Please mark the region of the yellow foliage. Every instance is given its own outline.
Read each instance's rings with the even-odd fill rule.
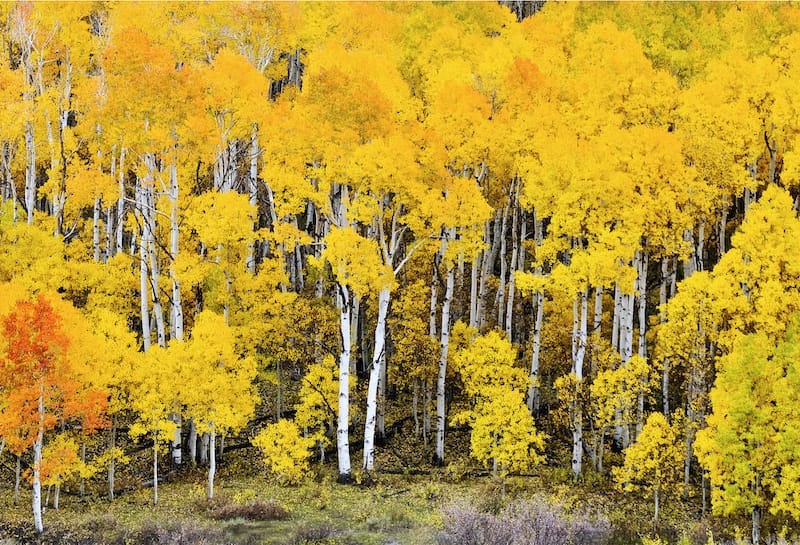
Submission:
[[[267,425],[252,441],[253,445],[260,449],[271,472],[280,484],[295,484],[304,478],[309,469],[310,450],[314,444],[314,440],[310,438],[305,438],[297,424],[287,419],[283,419],[276,423]]]

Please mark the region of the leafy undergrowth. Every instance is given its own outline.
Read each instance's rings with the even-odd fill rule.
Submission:
[[[46,532],[38,542],[32,528],[28,490],[23,495],[18,506],[12,505],[9,484],[0,485],[0,545],[37,543],[70,545],[185,544],[212,545],[232,544],[251,545],[423,545],[467,543],[468,532],[490,527],[494,535],[470,534],[481,543],[491,544],[490,536],[507,543],[555,544],[565,536],[566,542],[596,545],[621,545],[647,543],[705,545],[711,532],[719,544],[727,531],[712,520],[701,521],[695,504],[673,499],[666,501],[658,528],[653,526],[650,499],[618,492],[609,478],[590,474],[582,481],[574,484],[567,469],[541,466],[533,475],[509,478],[503,487],[482,474],[467,460],[452,460],[447,469],[430,469],[423,475],[379,473],[369,480],[358,474],[354,485],[337,485],[334,465],[328,464],[312,479],[294,487],[277,486],[257,465],[247,471],[234,459],[228,458],[219,478],[215,500],[205,501],[205,475],[202,470],[186,471],[160,485],[158,506],[152,505],[153,489],[143,488],[121,495],[112,503],[96,495],[82,499],[66,490],[59,510],[48,509],[44,517]],[[551,536],[551,542],[530,535]]]

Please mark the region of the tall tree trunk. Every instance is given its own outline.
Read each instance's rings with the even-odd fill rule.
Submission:
[[[338,480],[341,484],[351,482],[351,471],[349,447],[349,385],[351,346],[350,329],[350,315],[351,309],[349,288],[341,283],[338,287],[337,300],[340,316],[340,331],[342,339],[342,349],[339,360],[339,386],[337,432]]]
[[[390,297],[390,289],[387,287],[380,290],[378,298],[378,313],[375,334],[375,343],[367,395],[367,407],[365,423],[364,439],[363,468],[368,471],[372,471],[374,466],[374,441],[379,383],[383,378],[383,369],[386,328],[386,318]]]
[[[516,271],[523,269],[524,256],[520,248],[520,237],[524,238],[524,220],[520,222],[520,217],[521,213],[518,197],[520,184],[517,184],[513,200],[512,228],[512,243],[511,270],[508,282],[508,291],[504,322],[506,334],[509,342],[513,342],[513,312],[515,296],[515,283]],[[522,222],[522,233],[520,233],[520,224]]]
[[[210,424],[209,438],[210,436],[209,455],[208,480],[207,487],[207,499],[211,501],[214,497],[214,482],[216,470],[216,433],[213,420]]]
[[[100,240],[100,222],[101,200],[98,195],[95,199],[93,209],[93,259],[96,263],[100,262],[101,257]]]
[[[109,501],[113,502],[115,495],[115,480],[116,458],[115,452],[116,448],[117,418],[116,413],[112,418],[112,424],[109,436],[109,449],[110,457],[108,471],[108,491]]]
[[[444,447],[446,420],[446,409],[445,388],[450,329],[450,309],[453,296],[455,277],[455,263],[451,261],[445,261],[445,257],[448,241],[455,237],[455,228],[448,228],[442,240],[440,254],[447,267],[445,293],[442,305],[441,336],[441,350],[437,383],[437,422],[435,456],[435,463],[440,466],[444,464]]]
[[[258,132],[258,125],[254,123],[250,145],[250,166],[248,182],[249,182],[249,203],[253,208],[257,210],[258,202],[258,161],[259,157]],[[248,244],[248,249],[246,263],[246,268],[251,274],[255,274],[256,270],[257,258],[256,246],[255,242],[251,240]],[[254,229],[258,229],[258,216],[255,219]]]
[[[41,534],[43,530],[41,495],[41,467],[45,417],[44,402],[44,385],[40,383],[40,392],[38,400],[38,413],[39,421],[37,431],[36,439],[33,446],[32,503],[32,508],[34,519],[34,527],[37,534]]]
[[[646,296],[647,286],[647,272],[649,260],[649,254],[643,249],[637,251],[636,255],[637,275],[637,289],[639,334],[638,343],[638,356],[643,359],[647,358],[646,336],[647,326],[646,304],[647,300]],[[645,397],[648,387],[648,379],[646,375],[641,377],[637,397],[636,439],[642,431],[644,420],[644,405]]]
[[[116,237],[116,253],[123,253],[123,247],[124,220],[125,212],[125,170],[124,165],[126,153],[126,150],[123,146],[120,151],[119,168],[118,176],[119,182],[119,194],[117,202],[117,214]]]
[[[150,232],[150,221],[143,187],[137,179],[136,192],[136,202],[141,228],[141,234],[139,243],[140,263],[140,315],[143,344],[143,349],[146,353],[149,349],[151,342],[150,316],[149,309],[149,273],[148,266],[149,256],[148,256]]]
[[[573,447],[571,464],[574,480],[579,477],[582,471],[583,433],[582,408],[579,395],[583,380],[583,367],[588,339],[587,328],[589,287],[587,286],[574,301],[573,357],[572,371],[576,379],[576,389],[574,402],[571,408],[572,418]]]
[[[153,447],[153,462],[152,466],[153,476],[153,505],[157,505],[158,501],[158,432],[154,430],[153,435],[154,444]]]
[[[175,262],[178,257],[179,251],[179,208],[178,204],[179,196],[179,187],[177,177],[177,169],[174,160],[170,166],[170,246],[171,260],[169,273],[172,282],[171,321],[171,329],[173,330],[175,340],[183,341],[184,335],[184,318],[182,304],[181,285],[175,270]]]
[[[27,215],[27,224],[32,225],[34,220],[34,216],[36,200],[36,153],[35,148],[33,126],[32,122],[27,122],[25,132],[26,158],[25,181],[25,203]]]
[[[541,335],[544,312],[544,295],[542,291],[536,291],[534,295],[534,313],[535,313],[532,345],[532,353],[530,373],[530,382],[527,400],[528,408],[533,416],[538,416],[539,412],[540,398],[539,371],[539,363],[541,343]]]

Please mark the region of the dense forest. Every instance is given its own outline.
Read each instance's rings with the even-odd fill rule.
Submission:
[[[158,501],[159,464],[207,466],[207,496],[213,497],[218,453],[233,442],[255,446],[277,480],[288,485],[304,478],[313,463],[335,465],[341,484],[390,468],[411,471],[449,464],[451,430],[468,433],[470,456],[499,481],[542,464],[567,468],[577,482],[591,473],[652,500],[655,520],[665,496],[693,498],[722,515],[743,513],[752,519],[752,541],[759,542],[762,517],[770,513],[795,526],[800,517],[800,324],[795,317],[800,308],[800,7],[781,3],[250,3],[9,2],[0,4],[0,283],[0,455],[16,468],[16,489],[29,478],[36,530],[42,531],[42,491],[68,486],[115,492],[115,472],[128,463],[131,444],[150,452],[154,502]],[[416,444],[423,457],[397,457],[404,444]]]

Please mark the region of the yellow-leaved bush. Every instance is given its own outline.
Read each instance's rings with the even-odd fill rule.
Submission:
[[[282,484],[294,484],[302,480],[309,469],[310,450],[314,443],[314,439],[305,437],[297,424],[293,420],[284,419],[268,426],[252,439],[252,444],[261,450],[265,462],[278,482]]]

